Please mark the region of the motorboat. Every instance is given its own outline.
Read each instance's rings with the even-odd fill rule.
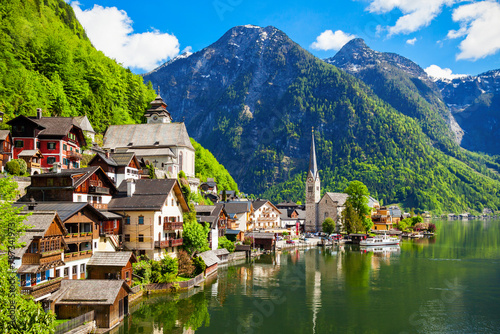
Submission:
[[[382,234],[384,235],[379,235],[374,237],[365,239],[360,241],[360,246],[374,246],[393,245],[399,245],[400,241],[400,239],[396,237],[392,237],[388,235]]]

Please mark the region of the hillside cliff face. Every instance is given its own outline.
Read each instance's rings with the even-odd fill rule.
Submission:
[[[411,102],[405,101],[401,94],[406,91],[395,84],[394,92],[400,93],[399,100],[390,102],[378,97],[375,90],[343,71],[311,55],[274,27],[239,26],[231,29],[215,43],[196,53],[178,57],[143,77],[146,82],[151,81],[154,87],[160,86],[162,96],[169,105],[169,110],[176,120],[185,120],[190,135],[207,148],[224,164],[235,178],[243,191],[263,195],[274,200],[287,199],[304,200],[304,177],[308,161],[311,129],[314,128],[323,187],[324,191],[342,191],[350,180],[358,179],[364,182],[375,196],[379,195],[386,202],[402,202],[407,206],[438,210],[460,210],[467,207],[499,206],[498,192],[500,188],[497,174],[489,169],[500,169],[496,162],[488,160],[489,166],[462,153],[452,140],[453,134],[446,122],[449,112],[445,107],[434,108],[426,99],[434,102],[434,92],[427,88],[428,78],[417,81],[411,80],[424,74],[421,69],[410,62],[405,63],[407,73],[403,80],[407,85],[414,84],[420,91]],[[403,106],[417,104],[413,109],[401,111],[393,106],[398,103]],[[436,129],[431,127],[434,119],[437,123]],[[391,59],[399,59],[397,55],[389,55]]]
[[[479,151],[499,155],[500,153],[500,122],[500,70],[493,70],[481,74],[477,76],[470,76],[449,80],[440,79],[435,81],[442,94],[444,101],[450,109],[457,121],[465,132],[461,145],[470,150]]]

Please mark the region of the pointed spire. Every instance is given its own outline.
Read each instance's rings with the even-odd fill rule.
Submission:
[[[314,131],[314,126],[312,129],[312,137],[310,154],[309,169],[309,170],[313,175],[314,178],[316,178],[317,174],[317,169],[316,154],[315,150]]]

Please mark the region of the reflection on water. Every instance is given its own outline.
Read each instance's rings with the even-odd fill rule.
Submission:
[[[499,308],[500,302],[500,256],[498,248],[500,235],[500,221],[436,222],[438,230],[434,238],[404,240],[399,246],[364,248],[354,245],[346,245],[323,249],[295,250],[267,256],[236,266],[220,268],[216,281],[207,284],[203,290],[185,299],[178,299],[167,296],[145,299],[124,325],[119,329],[120,333],[330,333],[338,332],[357,333],[461,333],[500,332]]]

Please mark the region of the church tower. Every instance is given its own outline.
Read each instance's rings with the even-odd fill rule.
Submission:
[[[172,123],[172,118],[170,114],[167,110],[167,104],[163,100],[160,95],[160,90],[158,86],[158,95],[155,100],[151,102],[151,108],[146,111],[144,115],[147,120],[147,124],[156,123]]]
[[[318,204],[320,200],[320,181],[319,174],[317,168],[314,135],[314,128],[312,131],[312,137],[310,155],[309,168],[307,176],[306,185],[306,213],[305,232],[315,232],[319,231],[318,218]]]

